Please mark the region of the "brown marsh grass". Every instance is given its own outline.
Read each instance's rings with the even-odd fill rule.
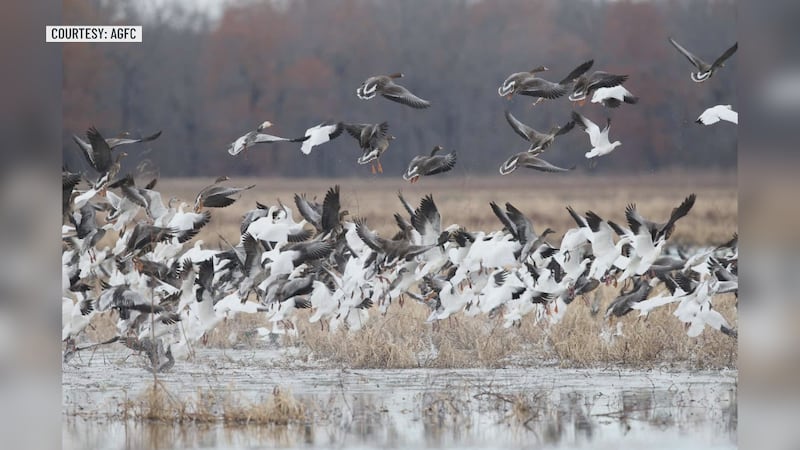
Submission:
[[[218,423],[248,425],[284,425],[307,422],[310,418],[309,406],[294,397],[290,391],[275,387],[269,397],[260,401],[250,401],[230,392],[220,392],[212,390],[198,390],[195,395],[178,398],[170,393],[160,382],[156,382],[135,399],[126,399],[121,405],[121,418],[171,423]]]
[[[336,184],[341,186],[342,209],[349,211],[350,217],[366,217],[371,227],[384,234],[393,234],[395,229],[392,213],[403,211],[396,193],[401,190],[408,201],[415,205],[424,194],[432,193],[442,216],[443,226],[457,222],[471,230],[495,230],[502,227],[489,208],[489,201],[511,202],[532,219],[538,231],[548,227],[557,231],[550,241],[557,243],[565,229],[576,226],[564,208],[569,204],[580,212],[591,209],[605,218],[624,223],[624,208],[629,203],[636,203],[642,215],[661,221],[690,193],[697,193],[698,199],[691,213],[679,223],[671,240],[692,244],[705,244],[726,242],[737,229],[737,190],[735,173],[691,173],[676,171],[630,176],[553,176],[527,172],[507,177],[457,177],[424,179],[413,185],[387,174],[366,178],[326,179],[236,178],[226,183],[233,186],[257,185],[253,189],[244,192],[239,200],[228,208],[212,210],[212,220],[197,237],[207,244],[218,244],[220,235],[230,242],[238,241],[241,218],[246,211],[255,208],[255,201],[274,206],[279,200],[293,208],[295,220],[301,220],[293,201],[294,193],[305,193],[321,202],[328,188]],[[158,186],[164,200],[175,197],[192,205],[198,191],[214,180],[201,178],[179,179],[160,179]]]
[[[368,325],[356,332],[340,330],[332,334],[299,319],[300,343],[309,350],[306,358],[353,368],[495,368],[523,365],[556,364],[565,367],[603,367],[611,365],[634,367],[650,367],[668,365],[708,368],[736,367],[738,342],[716,330],[706,329],[698,338],[688,338],[684,327],[672,314],[676,304],[652,312],[647,318],[638,318],[635,311],[620,319],[608,321],[602,317],[606,307],[615,297],[615,288],[601,288],[601,311],[593,317],[581,298],[577,298],[568,308],[564,318],[557,324],[536,323],[531,316],[524,318],[520,327],[504,328],[501,314],[494,318],[458,316],[433,325],[424,323],[428,313],[428,308],[418,303],[392,304],[384,317],[372,310]],[[715,306],[735,327],[736,317],[733,296],[725,296],[716,302]],[[608,342],[600,337],[602,330],[616,331],[616,320],[623,322],[622,335]]]

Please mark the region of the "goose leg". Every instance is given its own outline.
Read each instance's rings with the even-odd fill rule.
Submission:
[[[383,173],[383,171],[381,163],[379,159],[377,161],[377,168],[379,173]]]
[[[372,174],[376,174],[376,169],[374,163],[371,163],[371,172]]]

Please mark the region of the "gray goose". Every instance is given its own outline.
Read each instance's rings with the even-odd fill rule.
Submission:
[[[535,154],[525,151],[513,155],[506,160],[501,166],[499,170],[502,175],[507,175],[513,172],[520,166],[544,172],[554,173],[567,172],[575,169],[577,167],[564,168],[556,166],[540,158]]]
[[[435,243],[428,245],[415,245],[404,238],[393,240],[382,238],[373,231],[367,228],[366,219],[359,218],[355,219],[357,236],[371,249],[377,253],[385,255],[384,264],[389,266],[401,260],[409,260],[426,252],[438,246],[443,245],[449,240],[449,233],[443,231]]]
[[[203,207],[218,208],[227,207],[236,201],[232,196],[255,187],[255,185],[250,185],[243,188],[234,188],[222,186],[218,184],[229,179],[226,175],[216,179],[214,183],[202,189],[198,194],[195,200],[195,204],[194,208],[195,212],[199,212]]]
[[[697,70],[697,72],[692,72],[690,75],[691,80],[697,83],[703,82],[709,79],[717,69],[724,67],[724,62],[734,54],[738,48],[738,42],[729,48],[710,65],[680,45],[670,36],[669,41],[680,53],[684,55]]]
[[[550,70],[546,67],[541,65],[527,72],[519,72],[509,75],[498,89],[498,94],[509,99],[515,94],[537,97],[534,106],[544,99],[554,99],[563,96],[567,91],[570,83],[590,69],[593,64],[594,60],[589,60],[576,68],[563,79],[557,83],[552,82],[538,77],[534,74]]]
[[[403,176],[404,180],[414,183],[422,176],[429,176],[450,171],[456,165],[457,156],[455,150],[447,154],[436,154],[444,148],[438,145],[434,147],[429,156],[423,155],[415,156],[411,161],[406,171]]]
[[[378,93],[389,100],[409,106],[413,108],[420,109],[429,108],[430,102],[419,97],[410,92],[407,88],[395,83],[393,80],[405,76],[401,73],[393,73],[395,74],[369,77],[357,88],[356,93],[358,97],[363,100],[373,99]]]
[[[390,141],[396,138],[388,133],[388,122],[385,121],[379,124],[344,124],[344,129],[353,137],[359,141],[359,145],[362,150],[362,155],[357,159],[358,164],[371,164],[372,174],[376,173],[376,164],[377,166],[377,172],[382,173],[383,171],[380,161],[380,157],[388,148]]]
[[[556,137],[565,134],[573,129],[575,122],[572,120],[568,122],[562,127],[554,126],[546,133],[542,133],[524,124],[518,120],[507,110],[505,116],[509,124],[517,134],[530,143],[528,151],[537,155],[541,153],[551,145]]]
[[[573,90],[568,99],[573,102],[584,102],[586,98],[600,88],[610,88],[618,86],[628,79],[628,75],[617,75],[602,71],[594,71],[590,76],[582,75],[577,78],[573,86]]]

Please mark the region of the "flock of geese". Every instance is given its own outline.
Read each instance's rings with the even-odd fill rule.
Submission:
[[[498,89],[498,95],[510,99],[516,94],[535,98],[534,106],[545,100],[553,100],[568,94],[568,100],[582,105],[589,99],[608,108],[616,108],[624,104],[636,104],[640,100],[622,85],[629,77],[598,70],[588,73],[595,63],[592,59],[581,64],[559,81],[554,83],[537,75],[550,69],[544,65],[528,71],[513,73],[506,78]],[[542,155],[558,136],[568,133],[577,125],[588,135],[591,148],[584,155],[588,159],[607,155],[622,144],[619,140],[610,142],[609,133],[612,120],[608,117],[602,129],[593,121],[576,111],[564,126],[555,125],[546,132],[540,132],[523,123],[506,110],[505,115],[511,129],[530,144],[528,150],[513,154],[500,165],[499,172],[503,175],[508,175],[520,166],[544,172],[566,172],[576,169],[575,165],[567,168],[556,166],[543,159]],[[296,138],[279,137],[263,132],[273,124],[267,120],[256,129],[236,139],[228,148],[230,155],[237,155],[247,148],[259,143],[301,142],[301,152],[308,156],[313,148],[338,137],[345,131],[358,141],[362,154],[357,160],[358,164],[370,164],[374,173],[383,171],[380,158],[395,137],[389,134],[389,124],[385,122],[376,124],[322,123],[306,130],[304,136]],[[363,100],[374,99],[378,94],[387,99],[417,109],[431,107],[431,102],[419,97],[395,81],[405,76],[401,73],[368,77],[356,90],[357,97]],[[438,153],[445,149],[438,144],[429,155],[418,155],[411,160],[403,176],[406,181],[415,182],[422,176],[430,176],[449,171],[455,166],[457,159],[456,150],[446,154]],[[668,41],[688,59],[696,70],[690,73],[691,80],[697,83],[708,81],[738,49],[738,42],[730,47],[710,65],[677,43],[672,37]],[[694,122],[708,126],[723,120],[738,125],[738,115],[730,105],[716,105],[705,110]]]
[[[504,327],[519,326],[526,317],[541,323],[557,324],[575,298],[583,298],[603,284],[622,288],[603,314],[609,323],[635,310],[641,315],[677,302],[673,315],[686,326],[688,336],[699,336],[707,326],[735,338],[738,333],[712,305],[717,294],[738,293],[738,238],[687,255],[665,247],[679,220],[690,212],[697,198],[692,193],[666,217],[655,220],[643,217],[632,203],[625,208],[623,226],[588,210],[582,214],[566,206],[576,226],[566,230],[557,246],[546,238],[555,230],[536,232],[532,220],[511,203],[489,205],[502,228],[494,231],[469,230],[459,224],[444,225],[432,193],[413,204],[398,193],[400,211],[393,214],[397,228],[393,237],[379,236],[363,218],[348,218],[338,185],[328,189],[321,204],[303,193],[294,195],[294,206],[258,204],[242,217],[239,242],[212,249],[194,237],[212,220],[212,209],[228,207],[253,186],[234,187],[222,176],[196,194],[194,205],[163,199],[155,187],[159,178],[140,180],[122,170],[120,146],[157,140],[161,132],[137,140],[126,136],[106,139],[92,126],[84,138],[72,136],[96,177],[63,169],[62,334],[65,362],[81,351],[117,341],[148,356],[154,371],[168,370],[177,358],[191,357],[195,344],[205,341],[215,327],[238,314],[265,314],[276,333],[296,332],[297,310],[310,309],[306,320],[332,332],[343,328],[355,333],[368,323],[372,308],[386,314],[391,303],[413,299],[429,308],[429,324],[463,315],[502,321]],[[569,94],[570,101],[590,101],[612,107],[638,102],[621,84],[628,76],[596,71],[587,75],[594,61],[587,61],[556,84],[536,76],[547,67],[510,75],[497,90],[501,96],[526,95],[541,101]],[[258,143],[299,142],[303,154],[345,132],[357,139],[362,152],[358,164],[372,164],[374,171],[382,171],[380,157],[392,140],[387,124],[321,124],[306,131],[302,138],[288,139],[262,133],[273,124],[266,122],[233,142],[228,150],[233,156]],[[522,166],[548,172],[564,171],[539,157],[557,138],[577,125],[589,135],[592,147],[585,157],[605,156],[621,144],[608,138],[609,120],[603,129],[576,111],[565,125],[540,133],[505,113],[511,128],[529,143],[529,150],[511,156],[499,169],[504,175]],[[359,98],[383,97],[418,109],[431,105],[395,82],[402,74],[367,78],[356,91]],[[456,164],[456,154],[436,145],[430,155],[415,156],[402,178],[409,181],[448,171]],[[116,311],[116,336],[102,342],[78,346],[95,315]],[[697,68],[690,79],[705,82],[737,48],[735,44],[710,66],[670,40]],[[707,124],[730,119],[732,110],[718,106],[705,111],[698,120]],[[87,189],[77,189],[82,180],[88,181]],[[597,314],[597,298],[589,312]]]

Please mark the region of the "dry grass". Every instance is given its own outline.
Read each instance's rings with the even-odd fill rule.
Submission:
[[[342,208],[350,212],[350,217],[366,217],[371,226],[383,234],[395,233],[392,213],[403,211],[396,195],[401,188],[408,201],[415,203],[425,194],[433,193],[444,224],[458,223],[472,230],[495,230],[501,227],[489,208],[489,201],[510,202],[532,218],[537,229],[552,228],[558,233],[550,240],[556,243],[564,231],[574,225],[564,207],[571,205],[580,212],[592,209],[603,217],[624,223],[624,207],[631,202],[636,203],[644,216],[662,220],[691,192],[696,192],[698,199],[692,212],[679,223],[672,241],[694,244],[720,243],[728,240],[737,228],[737,190],[735,173],[706,173],[666,172],[632,176],[597,177],[583,176],[549,176],[545,174],[527,173],[509,177],[467,178],[430,178],[413,185],[404,182],[400,177],[380,176],[355,179],[323,179],[243,178],[230,181],[231,185],[257,185],[254,189],[245,192],[240,200],[227,208],[214,210],[211,222],[197,237],[208,244],[217,245],[220,235],[233,242],[238,241],[241,216],[254,207],[256,201],[271,205],[280,200],[294,209],[293,193],[305,193],[321,202],[327,189],[335,184],[341,185]],[[162,179],[157,187],[165,200],[173,196],[191,204],[196,194],[212,179]]]
[[[178,398],[169,393],[160,382],[151,386],[135,400],[128,399],[121,404],[121,415],[123,419],[132,419],[172,423],[218,423],[248,425],[284,425],[307,422],[311,418],[307,404],[298,400],[288,391],[276,387],[268,398],[259,402],[248,401],[230,392],[198,391],[194,397]]]
[[[716,330],[708,329],[698,338],[688,338],[682,324],[671,314],[676,305],[655,311],[646,319],[638,319],[636,311],[622,318],[624,335],[608,343],[599,336],[605,327],[614,331],[617,325],[602,318],[603,312],[615,295],[613,288],[605,288],[599,315],[591,316],[588,308],[579,297],[569,307],[562,321],[554,325],[535,323],[533,317],[527,316],[520,327],[504,328],[502,316],[491,319],[484,316],[466,317],[443,321],[433,326],[424,322],[429,310],[418,303],[392,304],[384,317],[374,312],[365,328],[354,333],[343,330],[332,333],[300,321],[300,343],[309,350],[308,358],[355,368],[495,368],[519,365],[557,364],[572,367],[592,367],[614,365],[645,367],[668,364],[697,368],[714,367],[736,367],[737,355],[737,341]],[[736,320],[733,296],[718,300],[715,307],[734,324]]]

